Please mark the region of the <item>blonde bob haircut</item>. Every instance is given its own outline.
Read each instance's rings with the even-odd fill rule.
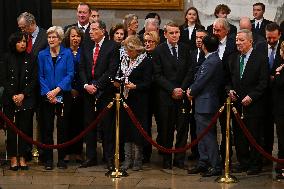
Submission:
[[[134,50],[138,52],[138,53],[142,53],[146,50],[145,49],[142,43],[138,37],[139,36],[134,35],[130,35],[132,36],[128,36],[124,41],[123,44],[126,50]]]
[[[54,33],[56,34],[60,41],[62,41],[64,37],[64,31],[61,26],[54,26],[50,27],[47,31],[47,35]]]
[[[151,31],[149,32],[145,32],[144,35],[143,40],[144,38],[144,41],[146,36],[150,36],[157,46],[159,44],[160,40],[159,34],[155,31]]]

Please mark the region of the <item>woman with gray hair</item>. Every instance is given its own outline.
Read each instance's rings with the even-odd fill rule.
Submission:
[[[125,101],[132,110],[144,129],[147,130],[148,125],[147,121],[148,115],[148,98],[149,88],[151,83],[152,73],[152,65],[145,51],[142,43],[137,36],[128,36],[123,43],[124,46],[120,49],[120,66],[116,78],[117,80],[121,81],[121,86],[117,81],[114,86],[123,88],[123,96]],[[133,170],[137,171],[142,169],[142,151],[144,142],[142,137],[129,118],[125,111],[122,114],[122,123],[123,127],[122,136],[124,140],[125,144],[124,148],[125,152],[125,160],[122,168],[126,170],[132,166],[133,166]],[[135,153],[131,154],[133,150]]]
[[[74,75],[74,69],[73,56],[70,49],[65,48],[61,45],[64,35],[63,29],[58,26],[52,26],[47,30],[48,46],[47,48],[39,52],[38,58],[39,78],[40,85],[41,105],[42,118],[43,124],[41,129],[42,137],[42,142],[46,144],[53,144],[54,119],[57,115],[57,143],[62,143],[66,141],[66,129],[68,125],[68,117],[70,112],[71,96],[70,92],[72,88],[71,85]],[[46,170],[53,170],[53,149],[44,149],[44,161]],[[65,149],[58,149],[58,160],[57,167],[61,169],[66,169],[67,167],[64,161],[65,153]]]
[[[133,35],[137,35],[136,34],[138,30],[138,16],[137,16],[134,14],[128,14],[124,17],[123,22],[124,26],[126,31],[127,31],[127,36]]]

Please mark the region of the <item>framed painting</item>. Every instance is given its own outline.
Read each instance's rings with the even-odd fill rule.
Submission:
[[[69,9],[69,8],[73,9],[76,8],[80,1],[81,2],[85,2],[89,4],[94,7],[101,9],[129,9],[160,10],[183,10],[184,0],[52,0],[52,4],[53,8],[65,9]]]

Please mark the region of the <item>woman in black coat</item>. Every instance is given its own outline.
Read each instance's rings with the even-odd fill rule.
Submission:
[[[32,58],[30,54],[26,53],[27,42],[26,38],[24,34],[20,32],[16,32],[10,36],[9,43],[10,51],[5,55],[2,70],[2,74],[4,90],[3,102],[4,106],[4,112],[10,120],[13,120],[17,127],[25,133],[29,133],[32,128],[33,120],[33,114],[36,100],[35,97],[35,87],[37,83],[37,67],[33,57]],[[24,158],[24,155],[27,143],[19,137],[17,146],[17,136],[12,130],[8,129],[7,142],[7,150],[8,154],[11,158],[11,162],[10,169],[15,171],[19,168],[27,171],[28,167]],[[17,155],[20,158],[18,163]]]
[[[187,44],[190,46],[190,50],[193,50],[197,48],[196,45],[196,30],[201,29],[205,29],[205,27],[201,25],[201,23],[199,17],[198,10],[194,7],[189,7],[185,13],[185,20],[184,24],[180,26],[180,39],[179,41]]]
[[[128,36],[123,43],[123,46],[120,51],[120,64],[118,72],[117,79],[121,79],[123,82],[122,89],[123,87],[123,97],[125,101],[132,110],[144,129],[147,131],[148,123],[148,101],[149,89],[151,84],[152,72],[152,65],[150,59],[146,56],[148,55],[144,52],[144,48],[142,43],[137,36]],[[123,165],[123,169],[129,169],[133,164],[133,170],[137,171],[142,169],[142,152],[144,141],[142,136],[132,123],[128,115],[126,115],[126,112],[122,112],[122,127],[125,144],[124,150],[125,152],[125,160]],[[133,150],[135,153],[131,154]]]

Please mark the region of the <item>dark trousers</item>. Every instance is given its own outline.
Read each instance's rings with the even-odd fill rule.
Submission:
[[[15,113],[14,108],[10,107],[4,107],[4,112],[12,122],[14,119],[14,114],[16,123],[15,124],[17,128],[21,130],[24,134],[30,133],[33,128],[33,115],[34,111],[31,109],[19,111]],[[16,156],[23,157],[26,153],[28,147],[28,143],[24,141],[21,137],[18,137],[18,145],[17,142],[17,134],[12,130],[11,130],[9,126],[7,130],[8,131],[7,136],[7,151],[9,156],[12,157]]]
[[[194,116],[195,112],[195,105],[194,100],[193,98],[193,103],[191,109],[192,107],[192,112],[191,112],[189,117],[190,129],[190,138],[191,136],[190,141],[192,142],[197,138],[196,131],[196,121]],[[198,150],[198,146],[196,145],[192,147],[191,150],[192,155],[197,156],[199,155]]]
[[[208,133],[208,134],[203,137],[198,144],[199,157],[198,166],[201,167],[205,167],[205,168],[209,165],[214,168],[218,170],[222,169],[221,168],[219,152],[217,140],[216,129],[213,127]],[[215,114],[203,114],[195,113],[196,125],[196,134],[199,135],[207,128],[214,115]]]
[[[63,143],[67,141],[67,130],[69,123],[69,119],[71,100],[71,94],[69,93],[64,93],[63,98],[63,104],[52,104],[47,101],[45,97],[42,98],[42,105],[41,103],[42,111],[41,109],[42,115],[42,119],[43,123],[42,125],[41,132],[42,136],[41,136],[43,144],[54,144],[53,136],[54,128],[54,123],[55,115],[57,118],[56,126],[57,128],[57,144],[59,144]],[[53,159],[53,149],[44,149],[44,162],[51,161],[52,163]],[[58,160],[63,160],[66,154],[66,149],[64,148],[60,148],[62,149],[58,149]]]
[[[189,125],[189,108],[188,110],[189,105],[188,103],[183,105],[179,100],[178,102],[176,102],[172,105],[164,104],[160,104],[159,109],[159,113],[158,117],[160,118],[159,124],[160,123],[161,128],[160,133],[161,131],[161,143],[164,147],[168,148],[172,148],[173,147],[174,135],[175,129],[177,133],[176,136],[176,141],[175,148],[183,147],[187,144]],[[183,164],[185,157],[185,152],[181,152],[183,153],[176,153],[174,159],[175,162],[182,162]],[[167,162],[171,162],[172,160],[172,154],[169,154],[165,153],[164,156],[164,161]],[[183,114],[182,108],[186,108],[184,113]]]
[[[115,119],[113,110],[110,110],[101,121],[99,125],[100,125],[102,133],[103,145],[103,153],[106,160],[107,161],[112,161],[114,154],[115,125],[114,123]],[[97,117],[101,110],[103,110],[112,100],[113,98],[114,97],[106,93],[96,102],[95,97],[96,96],[90,95],[85,92],[84,102],[85,126],[86,127],[88,127]],[[97,129],[94,129],[87,134],[85,138],[86,146],[86,153],[87,159],[97,159],[97,150],[96,152],[97,144]]]
[[[85,92],[84,95],[84,124],[85,128],[89,127],[92,122],[96,119],[97,113],[97,108],[95,103],[95,99],[94,96],[90,95]],[[96,159],[97,157],[97,135],[96,128],[87,133],[85,137],[86,149],[86,155],[87,159]]]
[[[235,126],[237,127],[234,127],[235,141],[236,152],[237,158],[241,166],[245,168],[252,169],[261,169],[262,167],[262,159],[260,153],[252,146],[250,144],[243,132],[239,126]],[[259,145],[262,145],[263,127],[264,119],[261,117],[257,117],[249,118],[251,117],[246,118],[246,116],[243,120],[245,124],[245,125],[256,141]]]
[[[277,133],[278,141],[278,158],[280,159],[284,159],[284,117],[283,115],[281,116],[275,116],[276,129]],[[277,163],[277,168],[284,169],[284,164]]]
[[[83,97],[81,96],[79,96],[75,98],[72,98],[70,114],[69,118],[70,122],[69,126],[68,124],[67,132],[68,140],[72,140],[73,138],[77,136],[83,131],[84,127],[84,118],[83,120],[84,114],[84,110]],[[66,149],[66,154],[72,154],[81,155],[83,150],[83,138],[76,143],[72,145]]]

